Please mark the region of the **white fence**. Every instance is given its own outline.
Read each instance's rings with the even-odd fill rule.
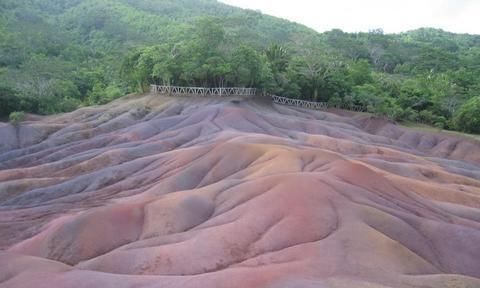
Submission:
[[[222,97],[227,96],[251,96],[256,95],[256,88],[239,88],[235,87],[231,88],[214,88],[192,87],[164,86],[156,85],[151,85],[151,92],[158,94],[164,94],[174,96],[218,96]]]
[[[336,105],[325,102],[315,102],[297,99],[282,97],[274,95],[270,95],[274,103],[284,105],[293,106],[310,109],[321,110],[325,110],[331,108],[343,109],[358,112],[363,112],[367,111],[366,107],[358,105],[350,105],[346,104]]]

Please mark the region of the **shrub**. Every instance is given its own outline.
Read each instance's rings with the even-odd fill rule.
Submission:
[[[419,112],[419,118],[420,122],[427,124],[432,124],[433,122],[434,116],[432,112],[428,110],[423,110]]]
[[[10,123],[14,124],[12,125],[17,125],[21,122],[25,120],[25,113],[22,111],[16,111],[11,113],[10,112],[9,119]]]
[[[436,128],[440,129],[444,129],[447,125],[447,119],[445,117],[441,116],[436,116],[433,123]]]
[[[402,120],[410,121],[412,122],[416,122],[418,119],[418,112],[409,107],[403,110]]]
[[[106,86],[101,83],[96,83],[91,91],[88,93],[87,102],[90,105],[104,104],[108,103],[117,98],[118,98],[123,95],[122,90],[117,86],[113,84]]]
[[[455,115],[453,119],[453,124],[455,128],[461,131],[472,133],[480,133],[480,96],[472,98],[460,107],[460,108]]]
[[[58,110],[58,112],[68,112],[72,111],[76,109],[82,104],[81,101],[75,98],[69,97],[64,97],[59,103],[57,108]]]
[[[338,96],[333,96],[335,97],[331,97],[328,101],[328,104],[331,106],[338,108],[341,108],[342,104],[342,99]]]
[[[10,114],[10,113],[21,109],[20,106],[19,99],[16,95],[16,93],[13,89],[9,87],[4,87],[1,83],[0,85],[0,116],[6,116]]]

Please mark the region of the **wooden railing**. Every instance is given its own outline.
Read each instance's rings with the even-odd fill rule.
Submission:
[[[151,85],[151,92],[157,94],[162,94],[172,96],[218,96],[222,97],[231,96],[255,96],[258,90],[254,88],[239,88],[235,87],[231,88],[214,88],[192,87],[166,86],[156,85]],[[338,105],[332,104],[325,102],[316,102],[290,98],[278,96],[266,93],[260,93],[264,96],[271,97],[272,101],[277,104],[292,106],[309,109],[320,110],[325,110],[331,108],[343,109],[358,112],[363,112],[367,111],[366,106],[344,104]]]
[[[325,102],[315,102],[303,100],[284,97],[273,95],[269,95],[274,103],[284,105],[293,106],[310,109],[319,110],[325,110],[331,108],[342,109],[349,110],[357,112],[363,112],[367,111],[366,107],[359,105],[354,105],[344,104],[338,105]]]
[[[240,88],[236,87],[226,88],[214,88],[192,87],[166,86],[155,85],[151,85],[151,92],[157,94],[163,94],[173,96],[218,96],[222,97],[229,96],[251,96],[255,95],[257,90],[254,88]]]

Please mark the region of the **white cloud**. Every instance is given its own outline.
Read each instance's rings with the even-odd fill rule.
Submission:
[[[428,27],[441,28],[448,31],[462,33],[480,34],[480,0],[367,0],[322,0],[318,1],[296,0],[282,1],[260,0],[223,0],[222,2],[239,7],[259,10],[264,13],[298,22],[310,27],[320,32],[337,28],[350,32],[367,31],[372,29],[381,28],[388,33],[401,32],[422,27]]]

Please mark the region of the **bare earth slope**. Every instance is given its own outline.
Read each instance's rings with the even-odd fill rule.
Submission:
[[[272,105],[268,100],[196,99],[191,98],[177,99],[148,95],[141,97],[128,97],[105,106],[81,109],[72,113],[30,121],[17,127],[0,123],[0,287],[233,287],[441,287],[480,287],[480,143],[441,134],[419,132],[360,115],[337,114]]]

